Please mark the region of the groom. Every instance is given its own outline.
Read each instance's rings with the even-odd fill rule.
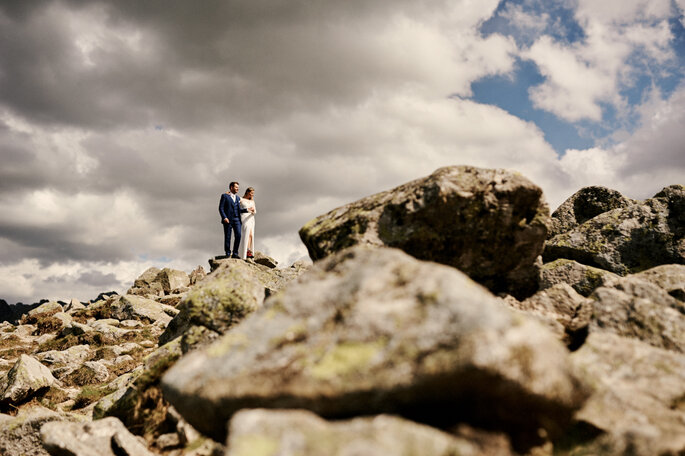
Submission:
[[[229,192],[222,194],[219,206],[219,212],[222,218],[222,222],[224,231],[224,249],[227,257],[235,258],[239,258],[238,249],[240,244],[242,227],[240,214],[249,210],[240,207],[240,198],[237,193],[239,189],[239,182],[231,182],[229,186]],[[233,250],[231,255],[231,231],[233,231],[234,237]]]

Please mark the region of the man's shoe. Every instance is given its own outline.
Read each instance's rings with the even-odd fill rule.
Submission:
[[[240,256],[239,255],[235,255],[235,254],[231,256],[231,258],[236,259],[240,259]]]

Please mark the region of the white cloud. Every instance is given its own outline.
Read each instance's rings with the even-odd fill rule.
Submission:
[[[571,179],[572,189],[588,185],[602,185],[619,190],[627,196],[638,199],[644,199],[652,196],[664,187],[673,184],[682,184],[685,173],[685,155],[682,144],[685,144],[685,132],[682,127],[685,123],[685,86],[681,86],[667,99],[662,99],[657,92],[638,109],[642,113],[641,125],[628,139],[608,149],[594,148],[583,150],[569,150],[560,161],[560,166]]]
[[[511,73],[517,50],[513,40],[499,35],[481,36],[478,28],[497,8],[498,0],[341,2],[217,1],[200,10],[186,2],[168,1],[163,11],[118,1],[83,7],[67,2],[52,2],[48,8],[37,6],[18,21],[0,6],[0,26],[16,39],[0,43],[0,153],[4,164],[0,170],[0,298],[19,300],[90,298],[110,285],[121,292],[150,264],[190,270],[222,251],[222,232],[217,211],[218,199],[231,179],[256,188],[257,213],[256,246],[287,266],[305,252],[295,233],[309,219],[345,203],[426,175],[441,166],[459,164],[516,169],[542,187],[553,209],[581,183],[597,179],[612,183],[638,174],[627,164],[644,156],[618,150],[570,151],[560,162],[538,127],[500,109],[449,95],[469,96],[472,82],[484,76]],[[588,42],[573,48],[542,38],[525,54],[543,68],[548,83],[533,92],[541,106],[575,119],[598,116],[598,101],[621,102],[615,91],[631,50],[639,46],[654,59],[668,57],[666,29],[632,22],[629,43],[615,31],[615,18],[587,23]],[[650,138],[670,138],[662,126],[652,135],[638,133],[622,147],[627,152]],[[675,98],[645,110],[645,120],[666,116],[666,106],[681,107]],[[530,30],[542,25],[514,8],[509,13],[525,21]],[[634,158],[623,162],[614,158],[625,153]]]
[[[669,0],[650,1],[640,0],[599,2],[587,0],[580,0],[574,15],[586,35],[582,41],[571,43],[556,41],[546,35],[541,36],[530,48],[521,50],[522,58],[533,61],[539,68],[546,81],[530,90],[531,99],[536,107],[549,111],[561,118],[571,122],[587,119],[597,121],[602,119],[602,103],[612,104],[618,110],[620,115],[626,115],[627,102],[620,92],[633,84],[638,73],[645,71],[644,66],[656,73],[667,71],[659,67],[675,57],[670,45],[673,37],[668,22],[672,14]],[[635,66],[637,60],[642,66]]]

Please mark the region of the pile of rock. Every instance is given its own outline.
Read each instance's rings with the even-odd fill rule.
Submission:
[[[86,306],[47,303],[26,314],[18,325],[0,324],[0,454],[71,455],[314,455],[385,454],[422,455],[550,455],[554,454],[673,455],[685,453],[685,302],[684,187],[671,185],[647,201],[633,201],[612,190],[595,187],[580,190],[550,216],[540,189],[516,172],[451,166],[399,187],[338,208],[307,223],[299,232],[316,264],[278,269],[274,260],[259,254],[255,260],[210,259],[211,273],[148,269],[124,296],[108,296]]]

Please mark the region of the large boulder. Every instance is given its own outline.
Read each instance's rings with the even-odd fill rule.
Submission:
[[[620,275],[638,272],[663,264],[685,264],[685,224],[681,210],[685,203],[685,189],[681,186],[673,186],[665,189],[654,197],[643,202],[604,212],[568,231],[553,237],[546,243],[543,255],[544,262],[548,262],[560,258],[572,259],[584,264],[605,269]]]
[[[225,438],[225,422],[241,408],[304,408],[328,418],[345,417],[361,414],[395,413],[448,426],[464,421],[510,430],[520,440],[528,439],[542,427],[551,435],[563,428],[586,396],[586,391],[569,366],[567,349],[545,328],[524,316],[514,314],[483,288],[454,268],[417,260],[396,249],[355,247],[318,262],[305,276],[268,300],[262,308],[208,347],[187,354],[165,374],[161,382],[166,399],[198,430],[217,439]]]
[[[167,268],[163,268],[159,273],[155,279],[155,281],[161,284],[162,288],[166,294],[171,294],[174,290],[183,289],[190,285],[190,278],[188,274],[183,271]]]
[[[535,260],[542,251],[549,221],[549,211],[540,188],[518,173],[510,171],[485,169],[463,166],[453,166],[439,169],[429,176],[340,207],[307,223],[299,233],[313,260],[318,260],[347,247],[358,244],[396,247],[419,259],[432,261],[456,267],[494,292],[506,291],[519,298],[529,296],[537,290],[537,271]]]
[[[593,301],[593,319],[591,325],[591,331],[609,331],[623,336],[636,338],[656,347],[685,352],[685,305],[671,296],[663,289],[649,282],[642,280],[636,276],[627,276],[619,279],[607,286],[597,288],[590,297]]]
[[[134,295],[124,295],[112,308],[112,317],[121,320],[141,320],[149,323],[160,322],[165,325],[168,324],[171,319],[178,314],[178,310],[171,306],[159,303],[153,300]]]
[[[433,428],[389,415],[359,418],[340,422],[328,422],[309,412],[301,410],[290,410],[274,411],[258,409],[239,412],[231,419],[226,456],[252,456],[258,453],[257,448],[264,450],[264,454],[274,455],[282,454],[323,455],[329,456],[366,455],[440,456],[453,455],[486,456],[508,456],[513,454],[507,446],[484,445],[451,435]]]
[[[0,403],[18,404],[28,399],[37,393],[45,390],[54,385],[59,385],[59,381],[55,379],[49,369],[31,356],[22,354],[4,379],[0,380]]]
[[[626,338],[606,332],[591,332],[583,347],[571,355],[572,362],[581,369],[587,379],[596,386],[596,391],[577,414],[576,419],[606,433],[595,442],[586,443],[587,447],[597,451],[583,451],[579,448],[567,454],[607,454],[645,456],[685,453],[685,358],[682,354],[653,347],[638,340]]]
[[[575,291],[584,296],[589,296],[594,290],[608,281],[617,278],[617,275],[608,271],[590,266],[584,265],[572,260],[562,259],[558,259],[549,263],[543,264],[540,270],[539,286],[541,290],[549,288],[557,284],[564,283],[570,285]]]
[[[171,340],[186,333],[193,327],[200,327],[205,328],[218,335],[223,333],[250,313],[262,305],[265,295],[265,286],[259,279],[254,267],[240,260],[235,260],[222,263],[221,267],[195,286],[177,308],[180,312],[168,325],[164,333],[160,336],[159,345],[165,344]]]
[[[100,420],[84,423],[77,423],[65,421],[53,421],[44,424],[39,432],[44,447],[53,455],[86,456],[154,456],[117,418],[109,417]]]
[[[575,193],[561,204],[552,214],[552,223],[548,238],[551,238],[557,235],[568,231],[602,213],[618,208],[625,208],[636,202],[625,197],[618,191],[599,186],[591,186],[583,188]]]

